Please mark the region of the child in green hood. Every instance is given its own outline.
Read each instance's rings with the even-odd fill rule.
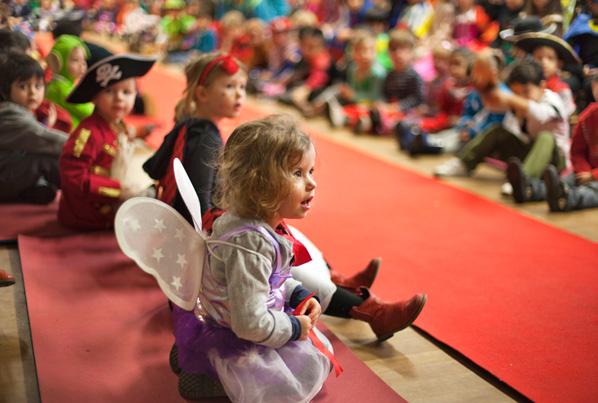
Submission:
[[[67,102],[66,99],[74,87],[78,79],[84,75],[87,69],[87,63],[86,61],[89,57],[89,51],[87,47],[79,37],[71,35],[61,35],[56,41],[47,60],[50,67],[54,73],[51,81],[48,85],[46,91],[46,98],[68,111],[72,119],[73,129],[75,129],[81,120],[91,115],[95,106],[91,103],[75,104]]]

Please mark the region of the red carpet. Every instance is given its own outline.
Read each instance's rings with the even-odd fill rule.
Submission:
[[[383,256],[383,265],[373,290],[386,299],[402,298],[421,291],[428,292],[428,303],[416,324],[434,337],[454,348],[531,399],[541,401],[591,401],[598,393],[598,249],[596,244],[521,215],[514,211],[468,193],[366,156],[315,136],[319,164],[316,175],[319,187],[312,215],[304,221],[292,222],[314,240],[335,268],[349,274],[375,256]]]
[[[428,304],[416,324],[434,337],[454,348],[529,398],[542,401],[588,401],[598,395],[598,249],[596,244],[524,216],[512,210],[440,182],[380,161],[326,140],[323,136],[314,132],[318,155],[317,179],[319,187],[312,215],[308,219],[294,223],[314,240],[337,270],[350,274],[374,256],[382,256],[385,261],[373,291],[386,299],[398,299],[424,290],[429,295]],[[245,108],[240,119],[254,119],[264,115],[266,110]],[[159,96],[159,100],[167,110],[174,102]],[[181,76],[173,75],[170,79],[177,79],[182,87]],[[158,66],[153,74],[161,74]]]
[[[168,366],[168,354],[173,341],[168,310],[165,298],[152,277],[143,272],[121,253],[112,234],[96,233],[51,239],[19,237],[19,245],[41,395],[43,402],[175,402],[182,401],[177,392],[177,379]],[[328,403],[354,401],[394,402],[402,400],[360,361],[335,337],[327,331],[327,335],[332,341],[339,361],[346,371],[339,379],[331,375],[316,401]]]
[[[48,205],[14,204],[0,204],[0,217],[1,221],[0,230],[0,242],[11,241],[16,240],[19,234],[45,237],[49,237],[63,235],[72,233],[72,231],[60,225],[57,220],[58,197],[54,202]]]

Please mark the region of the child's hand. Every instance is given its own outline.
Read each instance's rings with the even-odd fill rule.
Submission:
[[[583,172],[576,173],[576,180],[578,184],[583,184],[591,182],[593,180],[593,176],[591,172],[587,171]]]
[[[311,320],[313,327],[321,314],[321,307],[318,301],[314,298],[310,298],[303,306],[299,313],[301,315],[307,314]]]
[[[309,332],[312,328],[312,321],[310,317],[306,315],[296,315],[298,316],[294,316],[299,320],[301,328],[301,333],[299,339],[300,340],[306,340],[308,337]]]
[[[56,122],[57,118],[57,111],[54,105],[50,103],[49,105],[48,112],[47,126],[49,127],[53,127]]]

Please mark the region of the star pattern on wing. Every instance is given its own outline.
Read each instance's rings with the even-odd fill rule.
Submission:
[[[175,234],[174,236],[176,240],[182,241],[184,238],[184,233],[182,229],[180,228],[176,228],[175,230]]]
[[[183,270],[184,266],[188,263],[186,259],[185,254],[177,254],[177,260],[176,262]]]
[[[158,232],[162,233],[163,230],[167,228],[166,227],[164,224],[164,223],[163,219],[161,219],[155,218],[154,221],[155,222],[154,229],[157,229],[158,231]]]
[[[131,218],[133,219],[128,220],[128,224],[130,228],[133,232],[138,232],[141,228],[141,227],[138,220],[135,218]]]
[[[164,256],[161,248],[154,248],[153,251],[152,257],[156,259],[158,262],[158,264],[163,257],[164,259]]]
[[[181,282],[181,278],[177,276],[173,276],[173,280],[171,283],[172,286],[178,291],[182,286]]]

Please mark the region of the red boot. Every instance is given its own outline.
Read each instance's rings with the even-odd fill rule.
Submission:
[[[3,287],[13,285],[15,282],[15,278],[4,270],[0,270],[0,287]]]
[[[414,296],[409,300],[391,303],[383,302],[376,297],[369,294],[369,290],[362,288],[362,294],[365,300],[361,305],[353,307],[350,313],[353,318],[367,322],[375,333],[379,341],[383,341],[393,336],[393,334],[409,326],[418,316],[426,302],[427,298],[425,294],[418,294]]]
[[[377,275],[381,260],[380,258],[374,258],[369,263],[367,267],[361,271],[350,277],[346,277],[339,273],[331,270],[331,279],[334,284],[341,287],[353,290],[357,290],[362,287],[370,288],[372,285]]]

